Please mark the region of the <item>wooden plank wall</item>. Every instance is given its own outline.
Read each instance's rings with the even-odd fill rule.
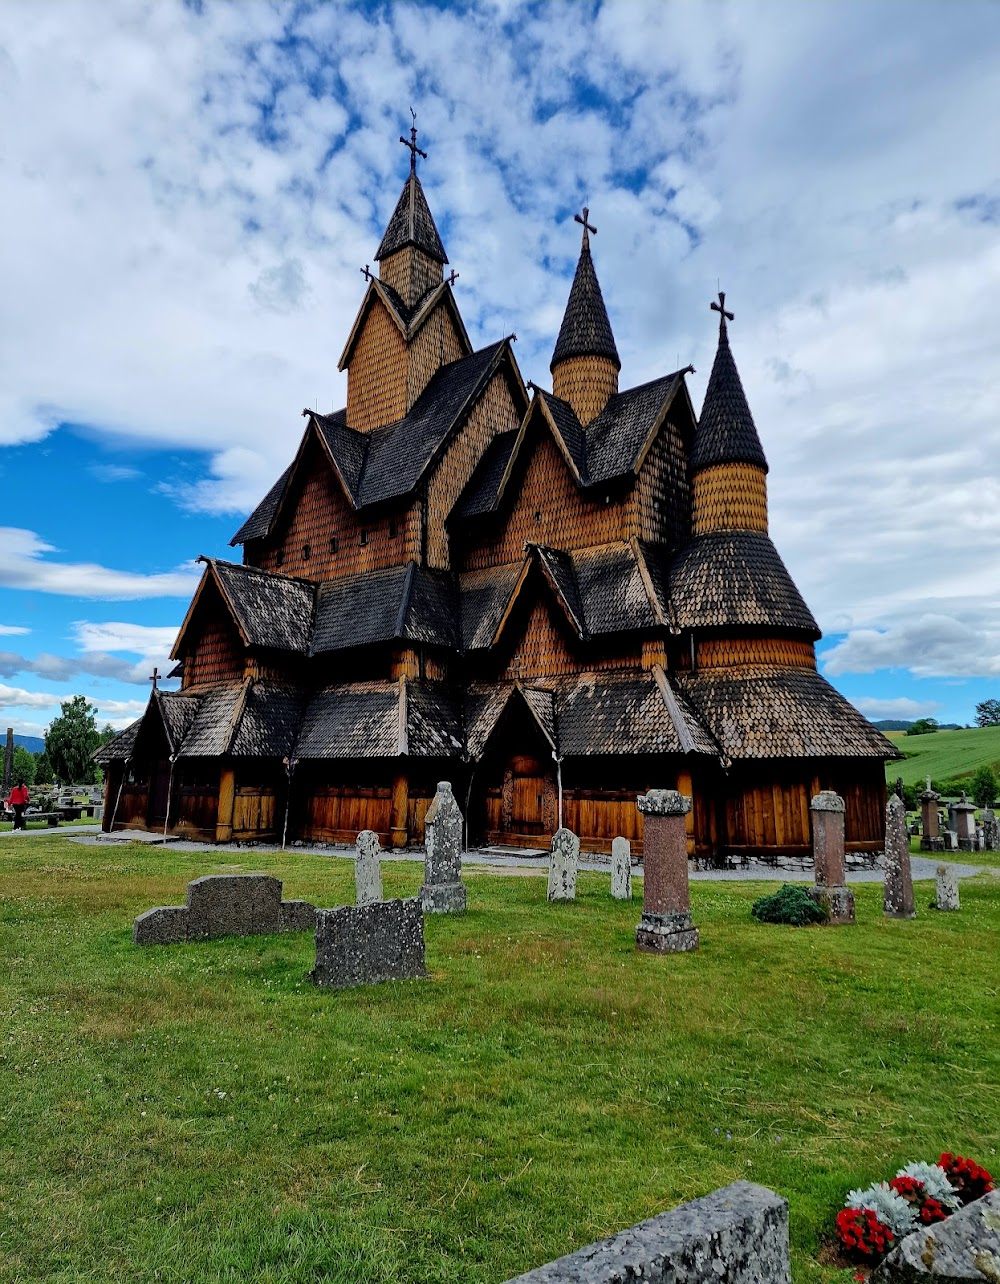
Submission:
[[[443,278],[443,265],[415,247],[407,246],[381,260],[379,264],[379,279],[398,293],[407,305],[411,306],[429,290],[440,284]]]
[[[641,540],[653,543],[665,543],[673,549],[687,541],[690,526],[690,497],[687,470],[687,456],[681,432],[673,417],[669,416],[650,448],[636,479],[636,533]]]
[[[404,417],[407,409],[408,357],[406,340],[385,306],[376,295],[353,351],[348,373],[347,408],[347,425],[363,432]]]
[[[197,638],[193,650],[184,657],[183,689],[240,678],[244,670],[245,655],[243,643],[228,611],[215,592],[211,598],[207,593],[203,597],[204,609],[200,609],[190,636]]]

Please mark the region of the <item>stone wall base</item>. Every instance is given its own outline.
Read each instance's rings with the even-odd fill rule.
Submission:
[[[642,951],[656,953],[670,953],[691,951],[697,949],[699,944],[699,931],[692,924],[690,913],[663,914],[644,913],[636,929],[636,947]]]
[[[847,925],[855,923],[855,901],[853,892],[845,885],[829,887],[815,885],[807,889],[807,894],[824,912],[830,925]]]
[[[462,881],[448,884],[423,885],[420,890],[419,897],[423,911],[427,913],[465,913],[467,905],[467,891]]]

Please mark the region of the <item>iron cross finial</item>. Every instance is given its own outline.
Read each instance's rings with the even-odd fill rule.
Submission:
[[[374,274],[371,272],[369,264],[366,264],[364,268],[358,270],[365,276],[366,280],[370,281],[373,277]]]
[[[410,163],[410,171],[411,175],[415,175],[416,171],[416,158],[417,154],[427,160],[427,153],[420,149],[416,144],[417,131],[415,123],[416,119],[416,115],[412,107],[410,109],[412,121],[409,141],[402,136],[399,139],[400,143],[409,148],[411,152]]]
[[[583,225],[583,247],[589,247],[589,233],[597,234],[597,228],[589,223],[589,216],[590,212],[588,207],[583,207],[582,214],[574,214],[574,220]]]
[[[720,313],[720,330],[725,330],[726,320],[730,321],[734,319],[734,314],[725,309],[725,293],[720,290],[718,296],[719,302],[712,301],[710,305],[711,309]]]
[[[156,692],[158,681],[161,676],[158,670],[158,667],[154,665],[153,673],[148,677],[152,684],[152,690]]]
[[[448,278],[446,278],[448,284],[453,287],[455,282],[461,275],[452,269]]]

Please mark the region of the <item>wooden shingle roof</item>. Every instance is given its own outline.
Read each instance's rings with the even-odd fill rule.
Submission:
[[[442,264],[449,263],[421,184],[415,173],[411,173],[405,183],[375,256],[376,262],[411,244]]]
[[[766,473],[768,466],[730,347],[724,316],[721,322],[718,346],[689,460],[690,471],[692,475],[710,466],[727,463],[746,463],[760,466]]]
[[[581,251],[565,312],[549,368],[571,357],[592,355],[608,357],[620,369],[621,364],[587,239],[585,239]]]
[[[686,699],[663,678],[670,691],[666,695],[654,672],[638,674],[586,674],[561,684],[556,707],[559,749],[563,756],[586,756],[598,754],[683,754],[694,753],[718,756],[718,749]]]
[[[366,572],[323,583],[318,586],[315,620],[310,653],[316,655],[399,639],[458,648],[460,644],[457,593],[454,577],[446,573],[423,568],[412,562],[401,566]]]

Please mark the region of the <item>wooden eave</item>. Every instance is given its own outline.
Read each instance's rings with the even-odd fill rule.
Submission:
[[[536,392],[532,400],[532,409],[536,403],[541,404],[541,411],[545,422],[577,485],[582,489],[587,485],[579,471],[569,451],[544,398]]]
[[[172,661],[182,658],[181,645],[192,622],[206,584],[210,581],[214,584],[238,631],[244,646],[249,647],[247,636],[230,599],[223,589],[220,579],[215,570],[214,559],[201,556],[197,559],[205,564],[205,570],[190,604],[169,657]]]
[[[533,566],[537,564],[540,568],[545,582],[553,593],[573,631],[579,639],[585,640],[586,633],[582,622],[577,620],[572,608],[566,600],[539,553],[537,545],[528,545],[528,552],[497,625],[490,643],[491,648],[497,645],[506,628],[508,622],[525,583]]]
[[[401,335],[407,343],[411,342],[432,314],[438,303],[443,300],[450,311],[466,356],[472,353],[472,346],[451,286],[444,280],[428,294],[408,323],[399,314],[394,303],[378,277],[372,277],[338,363],[338,369],[343,372],[348,366],[369,314],[376,301],[381,301]]]
[[[497,709],[490,728],[483,741],[482,748],[476,761],[481,761],[485,755],[500,723],[515,696],[519,696],[522,704],[531,719],[541,732],[543,737],[553,751],[558,753],[558,746],[547,728],[537,715],[531,704],[525,696],[525,689],[522,683],[516,681],[510,688],[500,707]],[[551,696],[551,691],[545,693]]]
[[[628,545],[635,559],[641,579],[654,615],[658,624],[663,627],[670,627],[670,623],[665,615],[657,593],[640,543],[637,537],[633,535],[628,541]]]

